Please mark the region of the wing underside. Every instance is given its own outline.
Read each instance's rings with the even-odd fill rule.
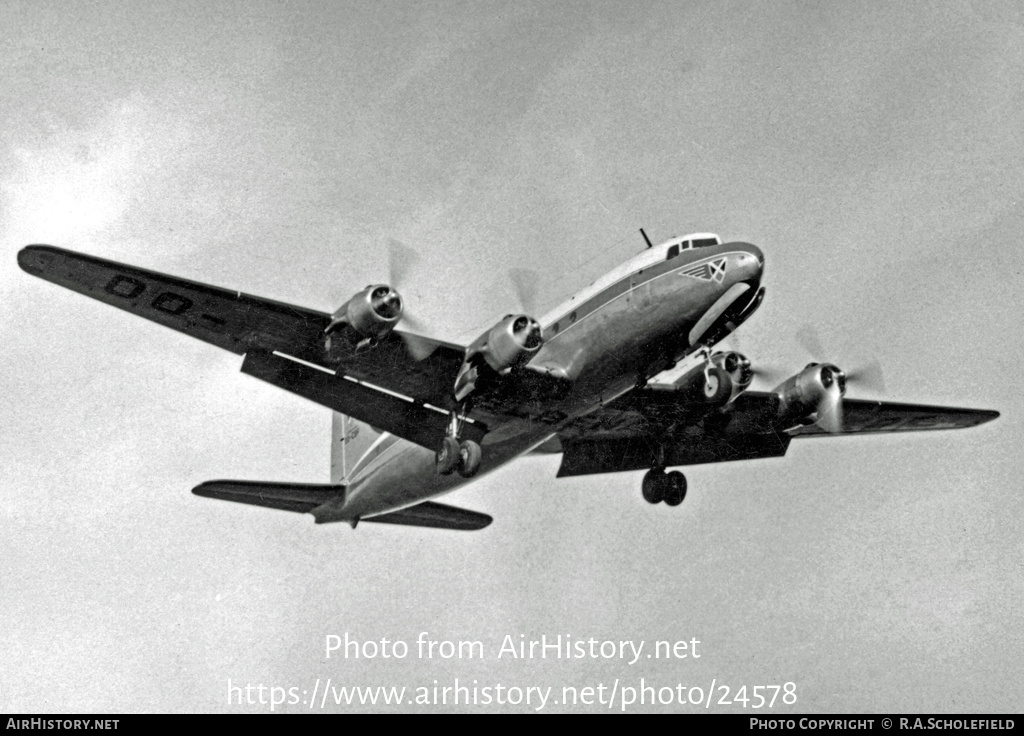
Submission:
[[[954,429],[973,427],[995,419],[1000,415],[997,411],[850,399],[843,399],[843,426],[837,434],[859,434]],[[831,436],[816,424],[795,428],[789,432],[794,437],[810,437]]]
[[[320,366],[303,362],[283,354],[250,351],[243,362],[242,372],[342,413],[362,420],[381,430],[434,450],[445,433],[448,422],[447,412],[430,407],[409,397],[402,397]],[[462,438],[480,442],[486,429],[480,424],[467,421],[463,426]]]
[[[843,399],[843,426],[840,432],[830,434],[815,424],[781,424],[778,418],[779,397],[769,392],[746,392],[738,397],[727,412],[707,414],[674,392],[643,390],[636,391],[565,428],[558,436],[563,456],[558,476],[567,476],[643,469],[659,466],[669,467],[783,456],[794,438],[966,428],[987,422],[999,416],[995,411],[850,399]]]
[[[18,252],[19,265],[28,273],[237,354],[248,354],[245,371],[378,427],[382,415],[392,420],[387,430],[418,443],[428,443],[432,449],[440,435],[434,432],[449,404],[452,386],[465,354],[465,348],[430,338],[392,332],[371,349],[359,350],[357,340],[337,339],[327,346],[324,331],[330,321],[330,314],[249,295],[46,245],[30,245]],[[357,386],[373,385],[376,392],[338,391],[297,369],[282,373],[274,356],[275,352],[303,362]],[[427,405],[439,406],[438,412],[425,409]],[[420,430],[411,429],[418,421]]]
[[[45,245],[31,245],[18,253],[19,265],[28,273],[240,355],[255,346],[269,350],[301,350],[315,344],[330,320],[327,314],[171,276]]]

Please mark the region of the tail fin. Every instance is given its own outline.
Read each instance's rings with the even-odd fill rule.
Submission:
[[[347,485],[351,482],[353,473],[359,460],[363,457],[382,433],[378,430],[365,423],[343,414],[334,411],[332,423],[331,466],[331,483],[337,485]]]

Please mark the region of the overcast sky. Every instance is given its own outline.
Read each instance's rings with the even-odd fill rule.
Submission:
[[[1011,0],[964,3],[298,3],[82,3],[0,0],[0,337],[4,346],[0,505],[0,711],[265,711],[268,707],[228,705],[228,681],[312,690],[317,677],[348,685],[523,687],[621,685],[797,685],[797,703],[771,712],[1016,711],[1024,678],[1020,422],[1021,288],[1024,284],[1024,7]],[[527,457],[445,500],[495,516],[485,532],[459,533],[375,525],[314,525],[311,517],[196,498],[189,489],[212,478],[328,482],[330,412],[239,373],[241,358],[31,277],[16,267],[17,249],[39,241],[326,311],[387,273],[386,241],[394,237],[419,252],[402,289],[409,308],[441,338],[469,340],[517,304],[509,269],[537,269],[539,313],[642,249],[641,226],[656,240],[700,230],[757,243],[766,252],[766,302],[738,336],[753,361],[796,371],[810,359],[794,336],[814,324],[831,361],[850,368],[877,358],[885,371],[886,393],[852,395],[1000,410],[1000,420],[968,431],[794,441],[787,458],[688,468],[689,498],[675,510],[642,501],[639,472],[556,480],[557,457]],[[498,660],[504,635],[646,641],[699,638],[702,657],[682,660]],[[484,661],[324,659],[327,634],[414,642],[421,631],[436,639],[482,641]],[[520,712],[527,705],[467,708]]]

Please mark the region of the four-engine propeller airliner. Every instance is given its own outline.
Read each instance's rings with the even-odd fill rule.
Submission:
[[[748,390],[755,372],[746,356],[714,347],[752,315],[764,299],[762,250],[748,242],[723,242],[715,234],[696,233],[650,246],[538,320],[523,314],[509,314],[465,346],[397,330],[405,302],[392,285],[371,284],[330,314],[190,281],[46,245],[29,245],[18,254],[24,271],[244,356],[241,371],[334,410],[331,483],[322,485],[228,480],[206,481],[192,490],[197,495],[312,514],[317,523],[366,521],[456,529],[482,529],[493,520],[487,515],[431,501],[529,452],[561,453],[558,477],[643,469],[642,496],[650,503],[680,504],[688,486],[678,466],[784,455],[793,437],[969,427],[997,418],[998,412],[845,399],[847,375],[834,364],[812,363],[769,392]]]

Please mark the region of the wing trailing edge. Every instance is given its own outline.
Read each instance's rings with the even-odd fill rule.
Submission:
[[[428,408],[424,403],[376,388],[327,368],[308,363],[283,354],[251,350],[243,360],[242,372],[336,411],[352,417],[433,451],[444,436],[449,421],[446,412]],[[484,426],[468,421],[464,426],[463,437],[480,443],[485,433]]]

